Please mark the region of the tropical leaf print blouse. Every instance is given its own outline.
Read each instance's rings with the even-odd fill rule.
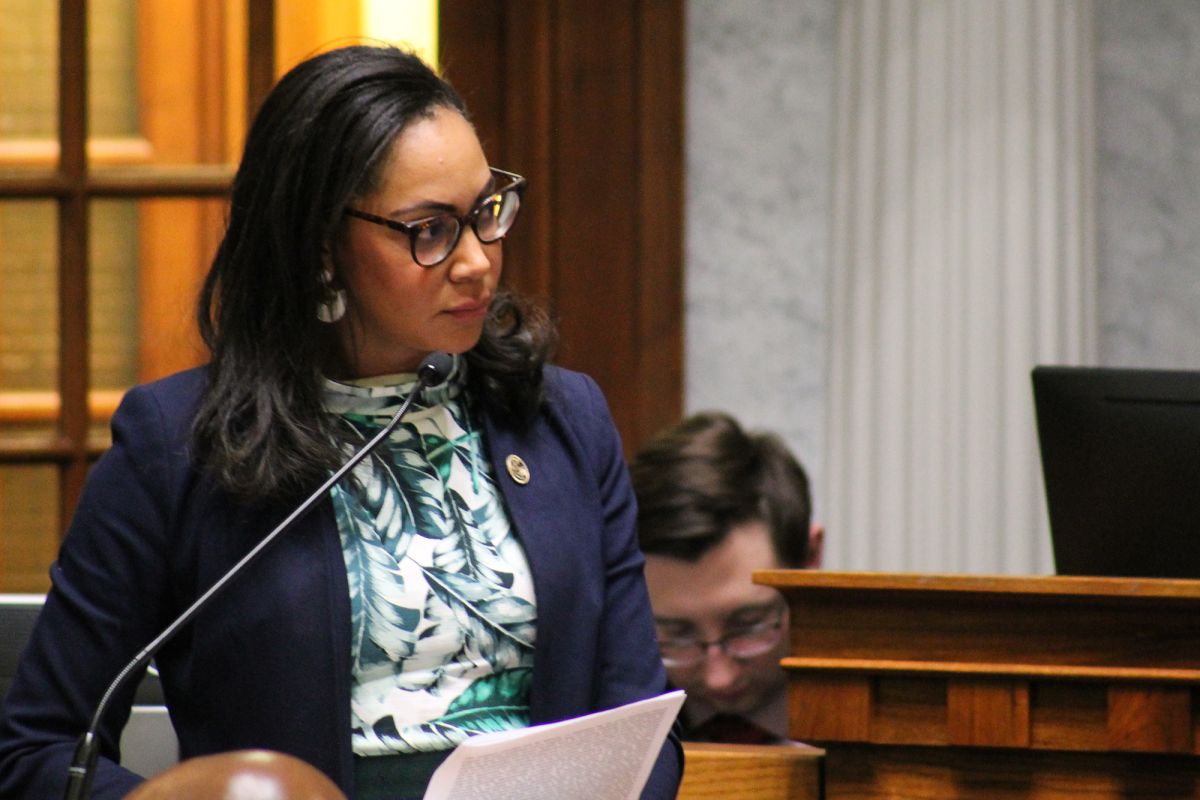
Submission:
[[[481,429],[462,388],[466,364],[458,358],[449,382],[426,392],[387,441],[331,490],[349,580],[352,620],[352,744],[357,756],[447,750],[476,733],[527,726],[536,618],[534,590],[524,550],[514,534],[481,440]],[[326,381],[325,402],[361,444],[377,433],[414,388],[415,376],[402,374],[348,384]]]

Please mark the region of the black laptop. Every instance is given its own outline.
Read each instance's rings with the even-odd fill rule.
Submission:
[[[1059,574],[1139,577],[1200,578],[1200,371],[1038,366],[1032,372],[1036,417],[1056,570]]]

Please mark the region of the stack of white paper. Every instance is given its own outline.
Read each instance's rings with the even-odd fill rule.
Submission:
[[[434,774],[424,796],[425,800],[561,800],[565,798],[588,798],[592,800],[637,800],[684,699],[684,691],[674,692],[570,720],[509,731],[477,735],[460,744]]]

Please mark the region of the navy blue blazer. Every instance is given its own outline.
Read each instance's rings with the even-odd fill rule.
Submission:
[[[285,516],[290,507],[248,508],[233,501],[198,470],[190,456],[189,428],[207,372],[198,368],[130,391],[113,418],[113,446],[95,466],[51,574],[53,586],[6,702],[0,733],[0,797],[52,798],[61,796],[71,754],[104,689],[125,663]],[[539,609],[530,714],[534,723],[555,721],[659,694],[668,688],[657,650],[635,527],[636,508],[618,437],[599,389],[588,376],[547,367],[545,409],[534,423],[520,427],[486,416],[486,441],[495,474],[530,563]],[[327,497],[285,534],[156,657],[183,758],[245,748],[266,748],[294,755],[320,768],[353,798],[350,734],[350,608],[346,572],[331,504]],[[134,686],[115,695],[100,729],[103,752],[94,787],[95,799],[120,798],[141,780],[116,764],[119,732],[128,717]],[[658,756],[643,798],[674,798],[682,771],[682,752],[674,732]],[[528,484],[516,484],[503,464],[508,454],[518,454],[530,468]]]

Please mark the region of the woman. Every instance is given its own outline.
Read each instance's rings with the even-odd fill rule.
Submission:
[[[71,751],[107,683],[135,653],[348,458],[413,390],[417,364],[432,350],[455,355],[448,384],[426,392],[397,431],[156,656],[183,757],[260,747],[296,756],[320,768],[352,798],[420,797],[429,775],[450,749],[470,734],[562,719],[661,693],[667,685],[657,654],[635,531],[635,507],[617,435],[598,387],[582,375],[544,365],[554,334],[544,316],[499,289],[503,237],[516,217],[524,180],[489,166],[457,93],[414,56],[389,48],[351,47],[325,53],[295,67],[271,92],[250,130],[233,191],[228,228],[202,292],[199,325],[213,356],[210,365],[131,390],[113,419],[113,447],[95,468],[52,573],[53,588],[7,703],[0,738],[0,796],[52,797],[61,792]],[[133,689],[118,695],[101,729],[103,752],[93,796],[120,798],[140,780],[113,762]],[[643,796],[673,798],[682,766],[674,735],[660,754]]]

